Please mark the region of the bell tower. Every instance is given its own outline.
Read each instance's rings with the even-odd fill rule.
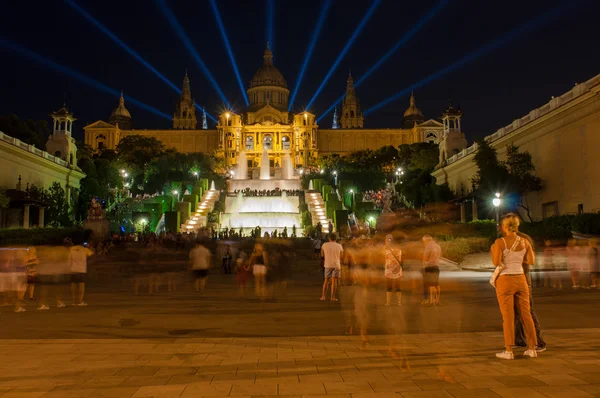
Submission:
[[[69,164],[72,168],[77,168],[77,160],[76,156],[77,150],[75,140],[72,136],[72,125],[75,120],[77,120],[64,104],[61,109],[51,114],[53,121],[53,132],[46,143],[46,151],[55,156],[60,158]]]
[[[360,103],[356,94],[352,75],[349,72],[347,83],[346,94],[342,102],[342,113],[340,119],[341,128],[363,128],[364,118],[360,108]]]
[[[190,81],[186,71],[183,83],[181,96],[176,108],[173,119],[173,129],[196,129],[197,123],[194,100],[192,98],[191,94]]]
[[[458,153],[467,147],[467,141],[465,136],[461,129],[461,118],[463,114],[459,107],[457,110],[453,106],[451,102],[442,115],[443,127],[444,125],[443,137],[439,144],[440,161],[439,166],[443,166],[447,160],[449,158]]]

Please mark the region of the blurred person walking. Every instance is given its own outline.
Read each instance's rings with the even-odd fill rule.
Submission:
[[[262,299],[265,297],[267,292],[266,287],[267,265],[267,257],[262,243],[256,243],[252,254],[250,262],[252,265],[252,270],[254,278],[255,288],[255,292],[256,296]]]
[[[207,281],[208,273],[211,263],[211,253],[204,245],[198,242],[194,248],[190,252],[190,267],[194,280],[194,289],[196,293],[203,292],[205,291]]]
[[[337,234],[330,232],[329,235],[329,242],[323,244],[321,250],[324,261],[324,283],[322,289],[322,295],[320,299],[322,301],[326,300],[326,295],[329,285],[331,285],[331,301],[337,301],[336,292],[338,281],[340,276],[341,260],[343,253],[343,247],[337,241]]]
[[[387,289],[386,294],[386,301],[385,306],[390,306],[393,293],[395,291],[397,298],[397,305],[402,305],[401,292],[401,288],[400,284],[403,276],[403,271],[401,259],[402,257],[402,250],[394,244],[392,235],[386,235],[384,246],[385,258],[385,271],[384,271]]]
[[[535,264],[535,254],[529,242],[517,235],[520,222],[518,215],[510,213],[501,218],[500,229],[503,237],[496,240],[491,249],[492,261],[495,267],[501,267],[493,275],[498,275],[494,282],[498,301],[503,320],[503,326],[505,346],[505,351],[495,354],[499,359],[514,359],[513,348],[515,344],[515,327],[514,320],[516,303],[526,333],[528,348],[523,355],[533,358],[537,357],[536,347],[537,341],[535,327],[531,314],[530,301],[530,292],[524,272],[523,263],[530,265]]]
[[[581,264],[583,259],[581,247],[577,243],[576,239],[569,239],[565,251],[566,252],[568,269],[569,270],[572,282],[572,288],[577,289],[581,287],[580,277],[580,273],[582,270]]]
[[[440,293],[441,295],[439,280],[440,271],[439,267],[441,256],[441,248],[429,233],[423,236],[422,240],[425,246],[422,263],[423,267],[423,278],[424,300],[420,303],[423,305],[440,305]]]
[[[70,273],[71,269],[70,258],[70,248],[72,244],[69,238],[63,246],[45,247],[40,247],[37,251],[40,262],[38,266],[38,281],[40,285],[39,292],[39,305],[38,310],[49,310],[49,298],[52,294],[56,301],[57,308],[63,308],[66,306],[63,299],[67,284],[71,282]]]
[[[596,239],[589,239],[589,265],[590,271],[591,283],[590,288],[600,288],[600,259],[599,257],[600,253],[597,247],[598,243]]]
[[[235,267],[237,285],[240,291],[240,295],[244,296],[245,292],[245,288],[248,282],[252,276],[252,268],[248,261],[247,254],[242,250],[236,261],[236,269]]]
[[[72,306],[88,306],[83,300],[85,289],[85,280],[87,272],[87,258],[94,254],[90,249],[87,248],[87,244],[82,245],[75,245],[70,248],[70,260],[71,284]]]
[[[231,266],[232,256],[231,252],[230,245],[226,245],[226,248],[222,258],[222,265],[224,274],[231,274]]]

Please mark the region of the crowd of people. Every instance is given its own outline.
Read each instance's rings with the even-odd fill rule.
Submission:
[[[303,190],[293,190],[276,188],[272,190],[260,190],[247,188],[244,190],[233,190],[233,196],[237,196],[241,192],[243,197],[271,197],[282,196],[284,193],[288,196],[299,196],[303,195]]]
[[[56,307],[61,308],[66,307],[65,298],[70,284],[71,304],[75,306],[88,306],[84,300],[85,286],[87,271],[87,258],[94,253],[82,242],[73,243],[70,239],[66,239],[63,246],[48,246],[17,248],[0,248],[0,293],[3,298],[3,306],[14,306],[14,312],[26,312],[25,303],[27,299],[38,302],[38,311],[50,310],[51,301],[56,303]]]

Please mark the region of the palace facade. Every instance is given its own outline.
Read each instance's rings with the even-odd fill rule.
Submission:
[[[192,97],[189,76],[184,77],[181,96],[175,108],[172,129],[162,130],[134,129],[131,114],[126,108],[123,95],[107,122],[100,120],[85,127],[85,143],[95,150],[114,149],[122,138],[134,134],[155,137],[169,147],[181,152],[193,152],[216,153],[225,159],[230,166],[235,164],[241,151],[245,151],[249,167],[259,166],[263,149],[267,149],[272,168],[280,165],[283,153],[290,153],[296,167],[309,164],[320,155],[337,154],[343,155],[357,150],[376,149],[386,145],[396,146],[418,142],[440,142],[444,135],[444,124],[436,120],[426,120],[416,105],[415,96],[411,95],[409,106],[399,120],[398,127],[383,129],[364,128],[364,119],[359,99],[355,91],[353,77],[349,75],[345,94],[340,113],[334,112],[332,127],[328,129],[320,128],[316,120],[316,115],[308,111],[298,113],[288,112],[288,104],[290,91],[282,74],[274,65],[272,51],[267,46],[263,58],[263,65],[259,68],[250,82],[247,92],[249,104],[245,112],[237,113],[229,111],[219,115],[216,129],[208,129],[206,115],[202,111],[202,120],[198,122],[197,107]]]
[[[597,152],[600,147],[600,74],[585,82],[577,84],[569,91],[560,96],[552,97],[549,102],[519,118],[485,138],[497,151],[500,160],[506,160],[507,146],[517,145],[520,151],[530,152],[535,170],[535,174],[542,179],[543,190],[526,194],[525,202],[533,219],[538,220],[556,215],[575,214],[586,212],[600,212],[600,157]],[[440,144],[440,163],[432,175],[439,184],[447,183],[460,199],[461,217],[466,222],[469,205],[478,201],[490,209],[493,196],[473,198],[472,180],[479,169],[473,159],[478,148],[476,143],[468,147],[466,141],[460,139],[457,134],[450,134]],[[473,217],[477,218],[477,211],[473,211]],[[502,194],[502,187],[497,188]]]

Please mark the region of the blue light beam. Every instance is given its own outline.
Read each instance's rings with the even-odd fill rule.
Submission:
[[[222,38],[227,50],[228,55],[236,77],[237,81],[242,93],[246,106],[250,105],[246,93],[245,88],[240,75],[233,53],[232,49],[229,42],[222,19],[220,14],[215,0],[210,0],[211,7],[218,25]]]
[[[429,10],[426,14],[421,17],[419,21],[396,42],[373,66],[371,66],[363,76],[355,82],[355,87],[359,86],[387,60],[394,53],[402,47],[419,32],[423,26],[433,18],[448,4],[449,0],[441,0],[437,5]],[[336,100],[317,120],[319,122],[341,102],[345,96],[344,94]]]
[[[266,30],[266,39],[269,44],[272,51],[274,52],[274,11],[275,7],[274,0],[266,0],[266,15],[267,19]]]
[[[327,14],[332,4],[332,0],[325,0],[325,3],[322,8],[318,19],[316,27],[314,31],[302,65],[292,94],[289,103],[288,111],[291,111],[293,104],[298,92],[309,62],[312,56],[316,42],[318,38],[324,23]]]
[[[71,77],[89,86],[116,97],[121,95],[120,91],[109,87],[102,83],[82,73],[68,67],[61,65],[54,61],[24,47],[10,40],[4,38],[0,38],[0,46],[13,51],[24,57],[50,68],[69,77]],[[172,116],[169,115],[130,96],[125,96],[126,100],[140,108],[150,112],[167,120],[172,120]]]
[[[338,56],[319,87],[305,108],[309,109],[320,93],[336,69],[343,58],[349,50],[372,15],[382,0],[374,0],[371,6],[363,18],[346,44],[342,51]]]
[[[180,94],[181,94],[181,90],[170,81],[149,63],[108,29],[89,13],[72,0],[65,0],[67,4],[73,8],[99,29],[112,40],[116,43],[153,73],[160,79],[170,87]]]
[[[371,113],[423,86],[485,55],[501,47],[523,35],[536,29],[543,25],[548,23],[559,17],[563,16],[578,4],[584,1],[576,0],[573,1],[563,2],[557,6],[539,15],[532,20],[513,29],[503,35],[462,58],[415,83],[375,105],[363,112],[366,115]]]
[[[225,105],[229,108],[232,107],[221,89],[197,51],[181,25],[173,13],[167,5],[165,0],[156,0],[158,5],[172,27],[181,40],[188,51],[200,68]]]

